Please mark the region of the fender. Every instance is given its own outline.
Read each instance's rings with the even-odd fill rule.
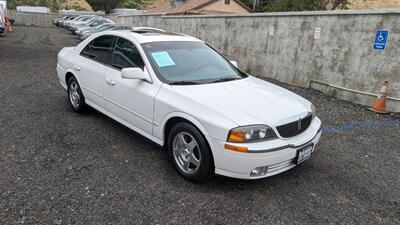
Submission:
[[[81,88],[83,93],[84,89],[83,86],[82,86],[80,81],[78,77],[79,76],[75,76],[77,75],[75,74],[73,69],[70,68],[65,71],[63,79],[62,79],[64,83],[65,81],[66,85],[66,88],[68,84],[66,83],[66,77],[68,73],[71,73],[75,78],[78,82],[78,83]]]
[[[187,120],[194,124],[200,131],[205,137],[212,151],[214,149],[212,145],[213,145],[212,139],[211,138],[204,126],[197,119],[190,115],[182,112],[171,112],[164,117],[158,125],[157,124],[153,125],[153,133],[155,137],[163,141],[163,145],[165,142],[164,138],[165,134],[165,126],[168,120],[174,117],[179,117]]]

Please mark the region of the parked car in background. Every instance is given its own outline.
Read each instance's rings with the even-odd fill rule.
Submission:
[[[77,16],[72,18],[66,19],[66,20],[62,22],[62,27],[67,28],[67,27],[69,24],[70,23],[78,20],[82,18],[82,16]]]
[[[110,29],[109,30],[129,30],[133,28],[129,26],[115,25],[115,27],[113,27]],[[83,32],[92,30],[94,29],[89,28],[85,28],[87,29],[77,30],[75,34],[80,36],[82,33]],[[83,37],[82,40],[84,39]],[[100,24],[99,26],[101,26]],[[107,30],[109,29],[105,29]]]
[[[82,32],[84,30],[88,30],[93,29],[93,28],[103,24],[114,24],[114,22],[108,19],[106,19],[101,17],[99,18],[94,18],[89,21],[90,22],[79,24],[80,25],[76,25],[71,29],[70,29],[72,34],[78,34]]]
[[[70,21],[76,18],[77,17],[79,16],[69,16],[65,19],[63,19],[59,21],[57,25],[61,27],[64,27],[67,21]]]
[[[103,25],[105,24],[103,23],[94,23],[92,24],[87,27],[81,27],[76,29],[78,30],[75,30],[74,34],[80,36],[81,36],[83,32],[93,30],[95,30],[99,28]]]
[[[112,30],[116,31],[119,30],[133,30],[133,28],[129,26],[126,26],[121,25],[117,26],[111,29]]]
[[[79,21],[74,23],[70,25],[69,29],[70,31],[74,31],[77,28],[82,26],[86,26],[92,22],[98,19],[99,19],[103,18],[99,16],[92,16],[94,17],[90,17],[86,20]]]
[[[5,24],[1,21],[0,22],[0,33],[4,33],[6,29],[6,28]]]
[[[93,34],[104,31],[113,29],[114,28],[118,26],[115,24],[104,24],[102,25],[97,28],[93,30],[89,30],[82,32],[80,36],[78,37],[82,40],[86,39],[88,37]]]
[[[57,26],[58,26],[58,23],[62,20],[66,19],[68,16],[63,16],[65,17],[59,18],[54,19],[52,23]]]
[[[88,20],[89,19],[94,15],[82,15],[80,16],[79,16],[71,20],[67,21],[64,25],[64,27],[68,28],[68,29],[73,25],[76,23],[77,23]]]
[[[68,19],[72,19],[78,16],[63,16],[65,17],[55,19],[53,20],[53,24],[57,26],[61,26],[62,22],[68,20]]]
[[[6,2],[1,1],[0,8],[0,33],[3,33],[6,29],[6,23],[5,25],[6,21],[5,14]]]
[[[162,146],[167,150],[173,164],[180,175],[186,179],[197,182],[205,181],[215,174],[243,179],[259,179],[287,171],[311,157],[321,136],[321,122],[312,103],[298,95],[271,83],[246,74],[237,68],[237,62],[230,61],[199,39],[185,35],[151,29],[134,29],[125,31],[107,31],[94,34],[75,47],[65,47],[58,53],[57,73],[59,81],[67,93],[70,106],[75,112],[82,112],[88,105]]]

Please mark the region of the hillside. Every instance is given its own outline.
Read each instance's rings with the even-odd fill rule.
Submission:
[[[51,11],[55,12],[61,9],[71,9],[87,11],[92,11],[92,7],[84,0],[9,0],[7,5],[9,9],[15,10],[17,6],[25,5],[34,6],[42,6],[50,8]],[[134,8],[143,8],[147,9],[155,6],[156,5],[161,4],[170,0],[142,0],[143,4],[137,4],[138,0],[125,0],[117,7]]]
[[[84,0],[64,0],[60,1],[60,9],[72,9],[86,11],[92,11],[92,9],[90,5]]]
[[[170,0],[147,0],[147,8],[150,8],[155,6],[166,2]]]

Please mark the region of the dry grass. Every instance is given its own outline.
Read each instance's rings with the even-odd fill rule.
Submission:
[[[61,8],[66,8],[68,5],[68,8],[76,8],[78,7],[85,10],[86,11],[92,11],[92,9],[90,5],[84,0],[66,0],[64,1],[60,1],[61,5]]]
[[[368,9],[369,8],[400,8],[400,0],[351,0],[349,6],[347,6],[351,9],[364,8]]]
[[[61,3],[61,8],[66,8],[64,7],[69,6],[69,8],[75,8],[72,6],[80,6],[78,7],[88,11],[92,11],[92,9],[90,5],[84,0],[62,0]],[[147,7],[148,8],[152,8],[158,5],[166,2],[170,0],[145,0],[145,4]]]

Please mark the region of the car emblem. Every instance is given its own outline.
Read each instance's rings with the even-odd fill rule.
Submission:
[[[298,121],[298,130],[300,131],[302,127],[301,120],[300,118]]]

